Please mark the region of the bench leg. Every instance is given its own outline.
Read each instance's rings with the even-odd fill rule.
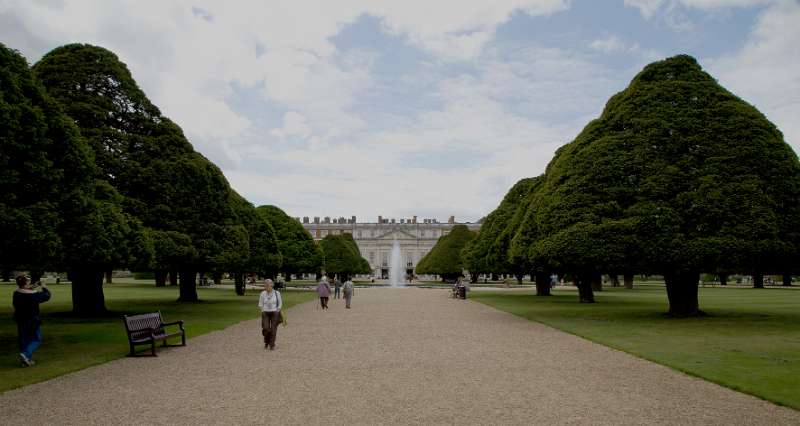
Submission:
[[[156,353],[156,349],[155,340],[152,340],[151,343],[151,348],[152,356],[157,356]]]
[[[135,355],[135,348],[133,344],[130,344],[130,351],[129,356],[134,357]]]
[[[181,335],[182,342],[182,346],[186,346],[186,340],[185,333],[184,331]]]

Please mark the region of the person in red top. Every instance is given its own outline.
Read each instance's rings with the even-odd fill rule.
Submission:
[[[41,324],[39,305],[49,300],[51,295],[46,285],[42,283],[39,291],[30,281],[28,277],[20,275],[16,279],[18,287],[13,296],[14,319],[17,324],[18,334],[18,340],[20,351],[18,356],[23,365],[27,367],[34,365],[33,354],[39,347],[42,341]]]

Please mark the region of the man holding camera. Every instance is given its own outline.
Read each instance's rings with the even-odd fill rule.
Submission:
[[[18,288],[13,294],[14,318],[17,324],[18,332],[18,340],[20,348],[19,360],[27,367],[34,365],[33,357],[33,353],[41,344],[42,339],[41,330],[41,321],[40,317],[39,304],[47,301],[51,298],[51,294],[44,283],[37,283],[41,286],[33,285],[27,277],[22,275],[16,278]]]

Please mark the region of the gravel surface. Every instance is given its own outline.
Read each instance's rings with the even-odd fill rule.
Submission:
[[[288,310],[288,326],[279,328],[276,351],[264,351],[258,319],[190,340],[188,346],[162,350],[157,358],[125,358],[0,395],[0,424],[191,424],[527,424],[634,425],[644,424],[763,425],[800,424],[800,412],[766,402],[474,302],[448,299],[446,290],[398,289],[357,289],[351,310],[344,309],[344,301],[331,300],[329,311],[320,310],[311,302]]]

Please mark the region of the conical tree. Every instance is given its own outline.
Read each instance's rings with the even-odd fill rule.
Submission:
[[[281,270],[289,281],[291,274],[302,273],[314,273],[320,270],[322,258],[322,253],[310,234],[298,221],[292,218],[279,208],[271,205],[257,207],[258,213],[271,225],[274,230],[280,252],[283,257]]]
[[[102,288],[103,271],[134,262],[134,255],[144,258],[149,245],[135,220],[122,212],[122,200],[116,190],[99,177],[92,153],[73,122],[47,94],[20,55],[0,44],[0,113],[3,117],[0,126],[0,183],[3,195],[0,205],[0,229],[4,237],[0,249],[0,258],[9,266],[42,271],[45,266],[56,269],[67,268],[72,278],[73,310],[83,316],[102,314],[105,310]]]
[[[369,266],[365,259],[361,256],[357,246],[351,235],[347,234],[339,235],[329,235],[320,241],[319,245],[323,255],[323,266],[327,275],[332,276],[337,276],[343,281],[353,275],[365,273],[369,273]]]
[[[486,216],[476,237],[467,244],[462,255],[466,268],[473,275],[477,273],[514,274],[519,280],[528,271],[519,264],[511,264],[507,255],[512,234],[509,230],[515,215],[521,207],[528,207],[525,203],[532,190],[536,187],[539,178],[525,178],[516,183],[508,192],[496,209]]]
[[[231,255],[238,256],[247,253],[247,249],[239,250],[247,238],[230,202],[231,189],[220,170],[192,148],[179,127],[162,115],[138,86],[125,65],[114,53],[100,47],[83,44],[70,44],[50,51],[34,66],[34,70],[49,92],[75,121],[95,152],[100,177],[109,181],[123,196],[124,211],[139,219],[151,231],[160,232],[156,249],[170,249],[179,246],[179,252],[155,253],[159,269],[169,263],[173,274],[181,271],[180,301],[197,301],[195,276],[198,271],[209,270],[223,258],[229,261]],[[157,269],[156,277],[163,277],[166,271]],[[187,239],[177,234],[184,234],[193,247],[185,246]]]
[[[600,118],[590,122],[574,141],[562,148],[547,168],[545,181],[536,195],[534,219],[540,238],[528,248],[530,257],[576,274],[582,283],[605,271],[623,271],[662,274],[665,278],[671,314],[682,317],[701,314],[696,290],[700,272],[721,270],[751,273],[786,273],[796,268],[800,234],[800,162],[777,128],[757,110],[722,87],[689,56],[681,55],[648,65],[627,88],[610,99]]]
[[[433,274],[441,276],[443,280],[459,278],[466,267],[461,255],[464,248],[477,234],[472,231],[465,225],[455,225],[448,234],[440,238],[435,245],[417,264],[415,271],[418,274]]]

